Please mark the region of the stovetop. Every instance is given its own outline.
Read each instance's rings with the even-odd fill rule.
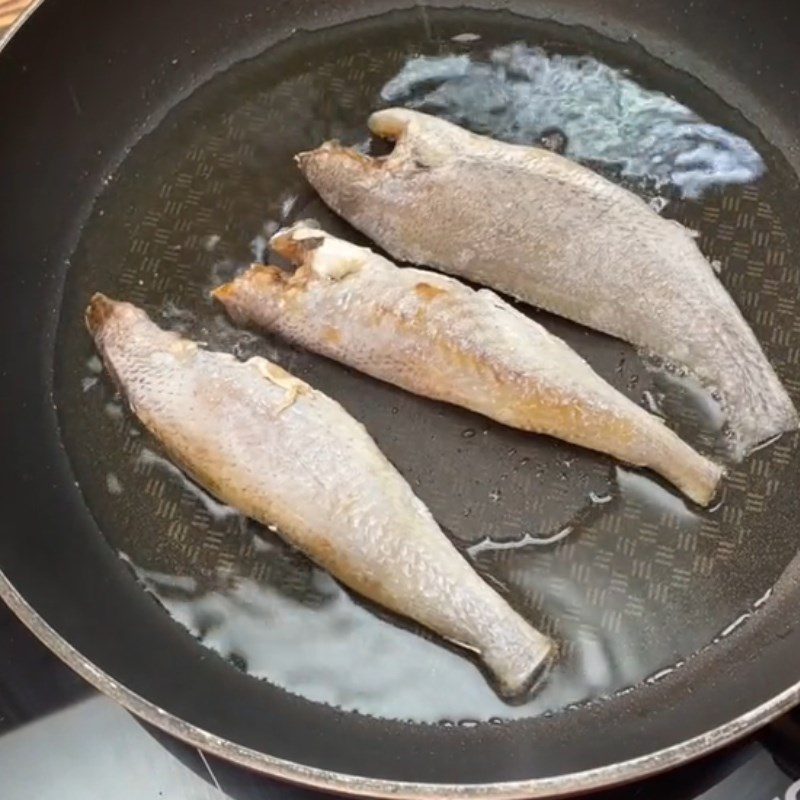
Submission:
[[[273,781],[200,752],[142,723],[93,689],[45,649],[0,602],[0,800],[202,800],[260,800],[278,798],[311,800],[321,794]],[[786,716],[757,735],[698,762],[632,786],[592,795],[594,800],[800,800],[800,711]]]

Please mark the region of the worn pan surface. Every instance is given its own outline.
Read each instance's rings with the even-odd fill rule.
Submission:
[[[0,540],[0,594],[34,631],[84,677],[144,718],[187,741],[281,778],[349,793],[408,797],[445,796],[529,797],[573,793],[651,774],[722,745],[785,711],[800,699],[798,442],[790,435],[731,469],[722,505],[705,513],[687,506],[657,481],[619,469],[608,460],[544,438],[521,435],[464,412],[413,397],[278,342],[233,329],[208,299],[208,289],[246,264],[273,226],[305,215],[352,237],[301,182],[290,156],[331,136],[363,141],[367,112],[381,103],[380,90],[412,54],[446,55],[522,41],[558,52],[591,54],[689,105],[706,119],[748,139],[764,158],[768,172],[758,183],[712,192],[699,201],[673,200],[665,212],[696,229],[793,396],[800,394],[800,254],[796,221],[800,159],[800,11],[793,3],[705,2],[520,2],[496,3],[290,2],[179,0],[121,5],[92,0],[46,0],[6,41],[0,55],[0,272],[2,279],[0,482],[5,522]],[[80,317],[89,294],[97,289],[139,303],[162,322],[222,350],[270,356],[335,397],[365,424],[458,545],[512,603],[561,642],[561,661],[540,694],[521,706],[504,706],[472,662],[357,601],[266,532],[218,506],[168,468],[97,369]],[[715,422],[688,384],[648,370],[628,346],[528,310],[582,352],[605,377],[637,400],[657,398],[671,423],[702,450],[715,450]]]

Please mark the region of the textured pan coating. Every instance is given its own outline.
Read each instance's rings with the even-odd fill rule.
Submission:
[[[604,382],[571,348],[488,290],[476,291],[453,279],[432,272],[397,266],[375,253],[301,223],[273,238],[274,249],[302,266],[292,275],[274,267],[257,266],[214,292],[238,324],[252,324],[276,332],[294,342],[418,394],[460,405],[517,428],[546,434],[613,455],[623,461],[656,470],[698,503],[706,504],[713,498],[722,470],[688,446],[658,420]]]
[[[734,454],[740,457],[765,440],[798,426],[797,412],[744,318],[699,250],[690,231],[679,224],[659,217],[642,199],[585,168],[547,150],[501,143],[428,115],[404,109],[389,109],[373,113],[368,123],[374,134],[398,141],[392,154],[376,160],[332,142],[298,156],[299,166],[327,204],[398,259],[434,267],[482,283],[577,322],[618,337],[685,367],[720,394],[735,439]]]
[[[392,611],[411,618],[449,640],[478,654],[506,695],[516,695],[527,689],[545,664],[552,648],[550,641],[535,630],[475,573],[438,527],[431,514],[365,431],[339,404],[262,357],[240,362],[230,355],[205,351],[193,342],[159,328],[137,307],[94,295],[85,318],[106,365],[137,416],[178,464],[211,493],[262,523],[277,525],[287,540],[351,588]]]

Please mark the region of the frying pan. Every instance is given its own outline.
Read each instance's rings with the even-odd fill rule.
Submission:
[[[363,139],[366,113],[380,103],[379,89],[411,53],[448,53],[454,34],[470,32],[499,43],[523,40],[574,53],[588,52],[689,105],[704,118],[748,138],[765,158],[768,174],[756,184],[712,192],[700,202],[675,199],[666,212],[695,228],[794,398],[800,393],[800,321],[796,216],[800,162],[800,9],[795,2],[757,4],[740,0],[559,0],[435,2],[420,6],[399,0],[261,2],[46,0],[19,24],[0,51],[0,215],[2,415],[0,594],[28,626],[82,676],[145,720],[203,749],[289,781],[351,794],[409,797],[535,797],[570,794],[639,778],[716,749],[784,712],[800,699],[798,441],[790,435],[730,469],[721,506],[706,512],[687,507],[659,483],[564,444],[512,432],[469,414],[404,394],[267,338],[233,330],[208,299],[206,290],[244,265],[273,222],[314,215],[336,232],[356,235],[326,211],[296,174],[290,156],[331,136]],[[559,640],[562,656],[546,686],[525,705],[502,707],[471,662],[350,597],[272,535],[212,506],[165,466],[94,365],[80,312],[95,289],[142,304],[162,323],[239,355],[266,353],[338,399],[366,425],[455,541],[520,611]],[[643,390],[660,392],[669,422],[698,447],[713,450],[713,433],[683,383],[660,381],[625,344],[528,310],[587,357],[599,372],[638,401]],[[259,672],[247,641],[221,641],[219,604],[204,622],[193,615],[209,597],[235,607],[242,584],[268,593],[261,633],[290,627],[296,647],[267,638]],[[319,618],[342,608],[342,625],[314,650]],[[565,535],[519,548],[474,545],[511,542],[531,532]],[[297,677],[304,669],[321,670],[322,679]]]

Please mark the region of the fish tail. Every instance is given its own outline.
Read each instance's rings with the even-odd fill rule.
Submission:
[[[753,355],[747,352],[732,355],[733,364],[720,370],[717,385],[728,420],[731,436],[733,457],[740,461],[760,445],[798,427],[798,413],[789,395],[759,347],[757,354]]]
[[[655,444],[656,456],[648,466],[672,483],[694,502],[702,506],[708,506],[715,497],[724,474],[724,468],[697,452],[666,427],[664,427],[662,441]]]
[[[506,697],[521,697],[530,690],[540,677],[545,674],[549,665],[555,656],[555,647],[552,641],[519,618],[518,635],[514,636],[506,635],[499,637],[487,647],[481,650],[481,658],[494,677],[500,691]]]
[[[255,294],[259,299],[262,306],[266,307],[270,297],[280,294],[292,278],[285,271],[277,267],[258,264],[254,264],[247,270],[229,282],[221,285],[211,291],[211,296],[223,305],[230,316],[239,325],[247,324],[250,319],[250,314],[246,309],[248,305],[247,300],[251,294]]]
[[[350,147],[346,147],[335,141],[330,141],[313,150],[299,153],[294,158],[301,172],[306,178],[322,195],[326,202],[331,198],[337,198],[341,193],[356,192],[359,181],[368,181],[371,175],[380,170],[381,162]]]

